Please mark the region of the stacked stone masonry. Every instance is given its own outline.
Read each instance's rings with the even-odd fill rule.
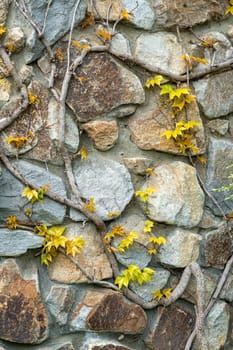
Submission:
[[[193,274],[178,299],[165,307],[159,302],[154,307],[153,292],[171,288],[172,293],[179,282],[183,271],[195,262],[200,267],[204,285],[202,298],[204,314],[226,266],[232,256],[232,226],[233,199],[225,199],[232,193],[213,190],[231,184],[233,157],[233,99],[232,95],[233,65],[233,6],[230,1],[194,0],[94,0],[55,0],[51,2],[44,0],[0,0],[0,154],[0,301],[0,350],[7,350],[184,350],[195,327],[200,292]],[[71,74],[65,102],[64,145],[72,160],[72,169],[80,198],[85,201],[93,198],[95,205],[95,214],[106,226],[106,233],[117,227],[123,227],[127,233],[136,232],[136,240],[123,252],[116,251],[122,237],[116,237],[110,242],[120,273],[130,265],[137,265],[140,269],[151,268],[154,272],[152,279],[146,283],[129,282],[129,292],[144,302],[139,303],[114,285],[114,271],[102,237],[96,225],[79,210],[74,192],[70,189],[63,157],[59,147],[61,102],[56,97],[63,91],[68,61],[75,62],[79,62]],[[206,341],[206,349],[197,336],[189,348],[193,350],[233,350],[233,268],[230,268],[216,299],[205,316],[202,336]],[[33,231],[33,227],[41,224],[51,227],[66,227],[64,236],[71,240],[81,235],[85,242],[84,247],[75,257],[85,271],[81,270],[73,260],[60,252],[47,267],[40,264],[40,255],[44,239]],[[157,84],[149,88],[145,86],[147,79],[163,74],[162,84],[171,83],[174,88],[189,88],[195,98],[183,108],[174,109]],[[195,151],[183,152],[175,139],[162,136],[163,132],[174,129],[178,121],[199,123],[190,137]],[[27,182],[37,188],[49,184],[49,192],[65,200],[59,201],[47,196],[31,205],[22,194]],[[149,254],[150,245],[145,229],[146,219],[153,223],[149,237],[165,237],[166,243],[157,247],[157,254]],[[22,86],[15,79],[14,70],[23,86],[37,99],[22,108]],[[134,191],[145,191],[153,188],[146,201],[141,201]],[[6,225],[6,219],[16,215],[17,225],[14,229]],[[25,183],[13,174],[4,159],[25,178]],[[14,111],[23,108],[21,112],[11,123],[4,124]],[[43,37],[54,54],[53,61],[48,57]],[[9,138],[26,138],[18,148]],[[52,89],[49,79],[54,62],[56,67]],[[198,58],[191,63],[184,59],[183,54]],[[3,52],[8,56],[13,65],[10,70]],[[44,33],[40,39],[32,23]],[[89,276],[106,284],[91,283]],[[80,150],[87,150],[87,159]],[[222,69],[217,68],[226,63]]]

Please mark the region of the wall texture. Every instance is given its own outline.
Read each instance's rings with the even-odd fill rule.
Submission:
[[[28,88],[36,100],[27,106],[13,122],[1,128],[0,199],[0,349],[81,350],[183,350],[195,326],[195,308],[200,290],[193,275],[178,299],[166,307],[159,305],[150,309],[131,301],[118,291],[93,284],[69,258],[59,253],[47,267],[39,262],[43,238],[28,228],[39,224],[66,228],[64,235],[70,239],[81,235],[85,241],[83,250],[77,255],[77,259],[87,272],[98,280],[113,282],[113,272],[100,235],[95,225],[73,207],[47,197],[31,206],[22,195],[25,185],[8,170],[4,159],[8,159],[28,181],[36,186],[49,185],[49,191],[61,198],[75,200],[68,184],[62,156],[58,150],[60,106],[53,94],[61,91],[67,64],[67,46],[72,20],[74,24],[69,60],[84,56],[72,75],[66,100],[64,145],[73,157],[73,171],[82,199],[94,198],[96,213],[105,223],[109,232],[117,225],[137,234],[135,242],[123,254],[116,250],[120,239],[114,238],[111,242],[121,272],[133,263],[142,269],[149,267],[155,271],[150,283],[130,283],[129,288],[148,305],[152,301],[153,291],[169,288],[173,291],[186,267],[196,260],[201,269],[204,279],[204,310],[208,305],[232,253],[231,224],[233,201],[225,199],[229,193],[212,190],[230,184],[231,165],[233,161],[233,101],[232,92],[233,70],[233,15],[225,14],[229,1],[146,0],[80,1],[53,0],[48,12],[44,34],[55,56],[56,69],[53,89],[49,87],[51,63],[41,41],[29,21],[22,13],[22,1],[0,0],[0,33],[6,27],[6,32],[0,35],[0,126],[17,108],[21,108],[21,98],[13,74],[8,68],[2,49],[7,53],[23,84]],[[233,269],[229,270],[223,287],[205,319],[204,332],[209,350],[233,349],[232,311],[233,291]],[[164,76],[162,83],[170,82],[175,89],[189,86],[195,99],[183,108],[172,108],[167,94],[161,95],[161,86],[145,87],[146,80],[159,74]],[[200,123],[188,133],[195,148],[189,157],[172,138],[168,140],[162,135],[165,130],[174,130],[178,121]],[[26,4],[32,21],[42,30],[47,4],[45,0],[26,0]],[[146,219],[154,223],[149,237],[166,237],[166,243],[157,247],[157,255],[149,254],[148,234],[144,233]],[[149,188],[155,189],[144,203],[134,191],[143,191]],[[6,218],[16,215],[17,229],[6,228]],[[12,137],[27,137],[19,147],[8,139]],[[202,350],[202,346],[195,340],[191,349]],[[86,149],[87,158],[80,157],[80,150]],[[31,210],[31,215],[25,215],[26,208]],[[190,63],[181,55],[189,55]],[[75,17],[73,12],[77,3],[78,7]]]

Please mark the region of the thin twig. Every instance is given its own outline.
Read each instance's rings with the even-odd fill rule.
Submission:
[[[44,17],[43,25],[41,33],[43,34],[41,35],[44,35],[46,27],[47,19],[49,10],[53,0],[48,0],[46,9]]]

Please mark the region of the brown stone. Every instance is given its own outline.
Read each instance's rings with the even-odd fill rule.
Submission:
[[[82,65],[75,70],[75,77],[71,79],[67,99],[67,103],[74,113],[79,121],[84,122],[93,120],[117,109],[117,107],[124,105],[137,104],[143,103],[145,98],[143,89],[140,81],[138,77],[118,63],[107,53],[90,53],[84,60]],[[55,83],[57,88],[60,89],[62,84],[66,67],[66,57],[64,57],[64,61],[57,63],[58,71],[58,75]],[[65,56],[66,49],[66,43],[62,42],[58,44]],[[75,57],[77,54],[77,48],[71,48],[71,57]],[[128,105],[127,108],[127,115],[128,113]]]
[[[183,307],[176,305],[171,305],[165,308],[163,307],[158,307],[150,334],[148,336],[145,341],[149,349],[154,350],[184,350],[187,341],[193,329],[195,323],[195,319],[191,312],[190,312]]]
[[[182,120],[194,120],[200,124],[192,135],[193,145],[197,147],[199,151],[197,154],[201,154],[205,152],[205,138],[203,125],[200,116],[199,110],[196,102],[192,102],[185,110],[175,117],[171,110],[167,100],[160,99],[157,90],[150,98],[146,106],[139,107],[133,117],[130,118],[129,122],[129,126],[131,133],[131,140],[140,148],[144,150],[155,150],[175,154],[180,154],[179,148],[172,139],[168,140],[160,135],[166,130],[174,130],[177,121]]]
[[[0,267],[0,310],[1,308],[0,317],[0,338],[8,341],[26,344],[31,344],[40,343],[46,339],[48,335],[48,319],[39,293],[37,289],[37,281],[33,280],[24,279],[21,274],[14,259],[7,259]]]
[[[93,224],[87,223],[83,230],[82,224],[71,224],[66,226],[67,228],[64,235],[69,238],[74,238],[81,235],[85,242],[84,246],[80,253],[79,253],[77,257],[79,262],[88,273],[96,278],[101,280],[112,277],[112,270],[104,250],[102,241]],[[48,267],[48,271],[50,279],[63,283],[81,283],[89,281],[86,277],[69,258],[59,253],[54,259],[52,263]],[[78,235],[77,232],[82,232]]]
[[[204,254],[205,264],[208,266],[218,266],[225,265],[227,261],[232,254],[232,242],[230,238],[229,234],[227,231],[226,225],[222,225],[220,228],[207,233],[204,245]]]
[[[113,147],[117,141],[118,137],[118,127],[116,121],[105,121],[97,120],[99,121],[88,122],[90,123],[85,123],[82,127],[87,133],[89,137],[93,140],[94,145],[97,149],[101,151],[105,151]]]
[[[157,20],[156,23],[157,25],[161,25],[165,27],[170,27],[175,25],[179,25],[179,27],[191,27],[197,24],[205,22],[208,20],[221,19],[224,17],[225,7],[229,2],[226,0],[219,2],[216,1],[202,0],[189,1],[185,0],[175,0],[177,1],[169,0],[162,1],[153,0],[151,5],[154,5],[155,12]]]
[[[103,331],[122,332],[128,334],[133,334],[142,333],[146,325],[147,318],[145,313],[141,307],[131,302],[130,302],[119,293],[107,290],[89,290],[86,294],[81,303],[79,303],[71,316],[72,323],[74,324],[80,313],[82,313],[82,309],[90,308],[90,311],[86,317],[86,328],[95,331]]]
[[[95,18],[102,18],[106,19],[107,17],[108,10],[109,4],[108,0],[106,0],[98,1],[94,9],[92,2],[89,0],[88,1],[88,12],[93,14]],[[121,1],[119,0],[114,0],[111,7],[111,11],[109,11],[109,20],[111,21],[115,21],[119,19],[121,10]],[[97,12],[96,10],[97,8]]]

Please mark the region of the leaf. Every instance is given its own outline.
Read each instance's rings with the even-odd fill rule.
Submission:
[[[52,255],[48,253],[42,253],[41,256],[41,264],[43,264],[48,265],[52,260]]]
[[[88,26],[92,25],[93,21],[93,17],[90,13],[90,15],[88,15],[88,17],[83,20],[81,24],[81,28],[82,30],[86,28]]]
[[[88,211],[92,213],[95,212],[96,206],[95,208],[94,198],[92,197],[84,204],[83,208],[88,210]]]
[[[201,164],[205,165],[207,163],[207,159],[203,156],[198,156],[200,155],[196,156],[196,160],[200,162]]]
[[[129,281],[129,279],[125,276],[120,275],[118,276],[117,276],[114,282],[117,286],[118,284],[118,288],[121,289],[122,289],[123,286],[128,287]]]
[[[45,237],[48,233],[48,229],[46,225],[44,224],[42,225],[35,226],[34,230],[39,236],[43,236]]]
[[[146,188],[145,190],[141,190],[135,191],[135,195],[137,198],[137,196],[139,197],[141,201],[146,202],[148,201],[149,197],[155,190],[154,188],[150,187]]]
[[[172,108],[177,108],[181,111],[184,107],[185,106],[185,102],[186,102],[184,98],[180,97],[182,98],[175,97],[174,100],[173,105],[172,103]]]
[[[47,233],[52,236],[55,237],[61,237],[66,229],[66,227],[52,226],[52,227],[48,229]]]
[[[213,39],[203,40],[202,39],[201,45],[205,47],[213,48],[216,43],[216,39],[212,38]]]
[[[126,9],[122,9],[120,15],[120,19],[125,20],[126,20],[130,19],[131,15]]]
[[[5,221],[6,221],[6,222],[8,229],[13,230],[17,228],[17,223],[16,216],[14,215],[10,216],[8,216]]]
[[[166,137],[167,140],[171,139],[173,136],[173,131],[171,130],[167,130],[163,132],[161,136],[164,137]]]
[[[40,101],[40,99],[34,95],[33,94],[31,90],[29,89],[27,89],[28,99],[29,104],[38,104]]]
[[[2,36],[6,31],[7,30],[6,27],[2,26],[0,26],[0,36]]]
[[[163,296],[163,292],[162,294],[160,290],[156,290],[152,292],[153,298],[153,299],[157,299],[159,301]]]
[[[86,79],[84,77],[78,76],[74,78],[77,80],[82,84],[84,83]]]
[[[160,95],[169,94],[169,99],[170,97],[170,95],[174,90],[171,84],[165,84],[161,86]]]
[[[82,249],[85,242],[85,240],[80,236],[68,241],[67,239],[66,244],[66,254],[68,255],[72,255],[74,258],[76,254],[79,254],[81,249]]]
[[[146,174],[151,176],[155,176],[155,173],[152,168],[146,168],[145,171]]]
[[[31,218],[32,214],[32,212],[30,208],[26,208],[24,209],[24,213],[27,217]]]
[[[148,250],[147,248],[147,253],[150,255],[155,255],[157,252],[158,251],[154,248],[149,248]]]
[[[190,55],[184,54],[186,55],[182,55],[182,57],[185,61],[188,66],[191,67],[192,67],[193,63],[195,62],[204,64],[208,64],[208,61],[205,59],[198,57]]]
[[[138,236],[136,232],[131,232],[125,237],[127,238],[122,239],[119,245],[118,246],[118,252],[121,253],[125,252],[125,250],[126,250],[132,245],[133,245],[135,239],[139,237]]]
[[[96,34],[103,39],[104,43],[105,42],[110,40],[112,35],[103,29],[101,28],[97,30]]]
[[[64,56],[62,52],[62,49],[60,48],[56,48],[58,49],[54,50],[54,54],[57,59],[59,62],[63,62],[64,60]]]
[[[84,146],[82,146],[78,153],[79,156],[80,154],[81,160],[85,160],[87,157],[87,152]]]
[[[174,88],[169,94],[169,99],[172,100],[176,97],[181,97],[183,95],[188,95],[190,93],[190,89],[186,87],[182,88],[178,88],[174,90]]]
[[[21,195],[22,197],[26,197],[28,200],[28,201],[33,203],[37,201],[38,201],[38,192],[34,189],[29,188],[31,187],[26,187],[23,191]]]
[[[111,211],[109,212],[108,212],[107,216],[110,218],[112,218],[120,215],[120,211]]]
[[[162,294],[167,298],[170,298],[171,296],[171,288],[166,288],[162,290]]]
[[[8,144],[13,144],[16,148],[20,148],[24,146],[24,144],[28,141],[28,137],[24,136],[16,137],[10,135],[10,136],[7,137],[6,140]]]
[[[154,223],[154,222],[150,220],[146,220],[144,224],[143,232],[146,234],[151,232],[152,227],[153,229]]]
[[[152,78],[150,78],[146,80],[145,85],[146,88],[154,87],[155,85],[160,86],[161,83],[165,81],[165,78],[161,75],[156,75]]]
[[[230,13],[232,16],[233,14],[233,6],[227,6],[225,13],[226,15]]]

